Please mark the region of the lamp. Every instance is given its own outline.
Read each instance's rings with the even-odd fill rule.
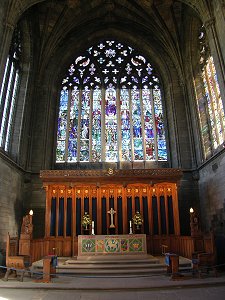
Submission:
[[[191,206],[190,211],[191,214],[194,213],[194,210]]]
[[[33,216],[33,210],[30,210],[29,213],[30,216]]]

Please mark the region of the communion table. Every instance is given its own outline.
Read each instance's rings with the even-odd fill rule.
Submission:
[[[90,256],[111,255],[128,255],[147,254],[146,243],[146,234],[127,234],[125,235],[78,235],[78,256]]]

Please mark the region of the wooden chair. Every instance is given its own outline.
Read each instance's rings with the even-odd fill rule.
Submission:
[[[20,279],[20,281],[23,281],[23,278],[26,271],[30,276],[31,274],[30,269],[31,263],[30,256],[24,255],[20,255],[18,254],[18,250],[19,242],[18,237],[10,237],[9,232],[7,236],[6,249],[6,264],[7,270],[5,276],[2,280],[8,281],[9,275],[13,272],[16,278],[19,274],[21,274]]]
[[[209,271],[213,271],[215,276],[217,276],[217,271],[215,265],[215,257],[213,253],[199,252],[201,253],[193,253],[192,257],[193,271],[193,275],[198,274],[199,279],[201,277],[203,273],[209,274]]]

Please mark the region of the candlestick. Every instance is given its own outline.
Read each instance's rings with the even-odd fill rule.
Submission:
[[[95,235],[94,230],[94,221],[92,221],[92,233],[90,234]]]
[[[129,225],[130,229],[129,227],[130,231],[129,229],[129,234],[133,234],[132,229],[132,223],[130,219],[129,223],[130,227]]]

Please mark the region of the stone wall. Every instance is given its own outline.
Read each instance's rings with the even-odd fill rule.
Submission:
[[[225,172],[225,151],[223,150],[221,154],[216,156],[207,163],[200,168],[199,174],[200,176],[199,183],[200,203],[201,207],[201,216],[203,216],[201,221],[203,229],[207,230],[211,229],[216,232],[225,232],[225,180],[224,176]]]
[[[23,172],[11,163],[4,159],[1,154],[0,159],[0,221],[1,219],[0,226],[0,253],[5,247],[6,238],[8,231],[10,235],[15,235],[19,231],[23,212]]]

